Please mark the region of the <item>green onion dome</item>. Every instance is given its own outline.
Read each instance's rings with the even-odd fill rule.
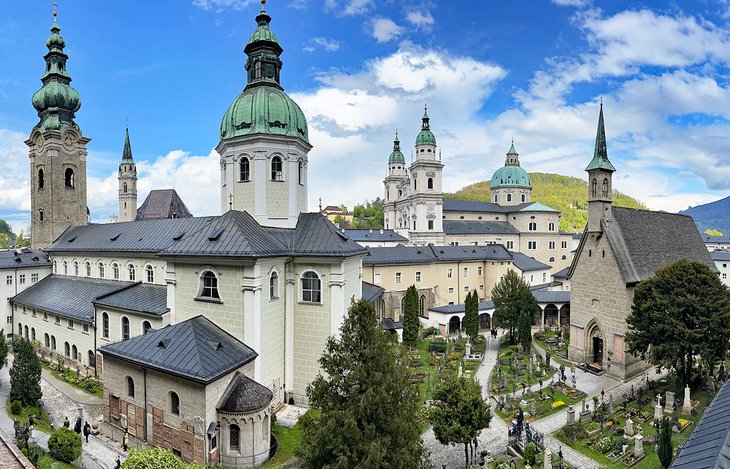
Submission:
[[[388,163],[391,164],[405,164],[405,158],[400,149],[400,142],[398,137],[398,133],[396,131],[396,136],[394,142],[393,150],[390,155]]]
[[[422,120],[422,128],[417,137],[415,142],[416,146],[421,145],[436,145],[436,140],[433,134],[430,129],[430,119],[427,113],[427,108],[425,108],[424,113]]]
[[[506,156],[505,166],[497,170],[492,177],[490,183],[490,189],[494,189],[504,187],[521,187],[531,189],[531,182],[528,173],[520,167],[519,159],[519,155],[515,149],[514,140]]]

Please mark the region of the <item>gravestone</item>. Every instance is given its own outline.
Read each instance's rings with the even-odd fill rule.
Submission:
[[[635,445],[633,453],[633,454],[635,458],[639,458],[643,457],[644,453],[643,446],[643,436],[640,434],[634,435]]]
[[[472,353],[472,346],[470,342],[467,342],[465,346],[465,356],[469,357]]]
[[[613,399],[613,395],[611,394],[609,394],[609,400],[608,405],[609,413],[611,413],[611,415],[614,411],[613,404],[614,406]]]
[[[571,425],[571,424],[575,423],[575,411],[573,408],[572,404],[568,406],[567,415],[567,425]]]
[[[674,408],[675,402],[675,397],[674,392],[670,391],[666,391],[665,398],[665,407],[664,412],[667,413],[671,413]]]
[[[584,399],[583,404],[583,409],[580,413],[580,423],[584,423],[583,424],[587,423],[591,421],[591,412],[588,404]]]
[[[634,435],[633,421],[630,417],[626,420],[625,427],[625,436],[630,437]]]
[[[684,390],[684,400],[683,404],[682,411],[683,412],[688,414],[691,413],[691,404],[690,389],[688,385],[687,384]]]
[[[655,406],[654,420],[657,421],[661,421],[663,414],[663,408],[661,405],[661,396],[659,393],[657,396],[657,403]]]

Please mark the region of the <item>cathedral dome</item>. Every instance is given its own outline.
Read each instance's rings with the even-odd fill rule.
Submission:
[[[519,166],[504,166],[495,172],[491,179],[490,185],[490,189],[495,190],[493,189],[504,187],[520,187],[531,188],[531,182],[527,172]]]
[[[390,164],[405,164],[405,158],[400,149],[400,142],[396,131],[396,136],[394,141],[394,145],[392,153],[390,155],[388,162]]]
[[[67,84],[57,81],[53,81],[48,83],[34,93],[32,99],[32,103],[35,109],[40,113],[52,108],[58,108],[72,112],[79,111],[81,103],[80,97],[77,91]]]

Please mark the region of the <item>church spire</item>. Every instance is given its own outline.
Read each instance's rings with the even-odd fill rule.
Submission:
[[[586,169],[586,171],[597,169],[602,169],[611,172],[616,170],[608,158],[603,111],[603,104],[601,99],[598,124],[595,145],[594,154],[593,158]]]
[[[128,126],[127,124],[126,129],[125,141],[122,156],[122,163],[134,164],[133,155],[132,153]]]
[[[264,10],[265,0],[261,0],[262,9],[256,17],[257,28],[251,36],[244,50],[248,57],[245,66],[247,73],[247,87],[259,85],[272,85],[280,88],[280,71],[283,65],[280,56],[283,50],[276,36],[270,28],[271,16]]]
[[[422,130],[430,130],[430,119],[427,113],[427,105],[424,105],[424,114],[422,118]]]
[[[519,155],[515,148],[514,143],[514,138],[512,138],[511,146],[508,151],[506,155],[505,166],[520,166],[519,159]]]

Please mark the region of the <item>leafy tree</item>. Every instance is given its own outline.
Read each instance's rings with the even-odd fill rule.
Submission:
[[[353,215],[355,219],[355,228],[362,229],[382,229],[384,226],[384,200],[378,197],[373,202],[366,201],[364,205],[360,204],[355,205],[353,211]]]
[[[1,219],[0,220],[0,233],[5,233],[3,234],[12,235],[12,231],[11,227],[5,220]]]
[[[2,232],[0,232],[0,248],[5,249],[9,248],[11,244],[11,240],[10,236],[6,233]]]
[[[537,307],[537,303],[528,286],[518,275],[514,270],[510,269],[500,280],[494,287],[492,291],[492,300],[495,306],[494,318],[497,325],[509,329],[510,344],[515,344],[515,330],[521,315],[525,314],[532,315]]]
[[[70,463],[78,458],[81,453],[81,436],[69,428],[62,427],[54,430],[48,441],[48,448],[53,457],[58,460],[63,462]]]
[[[41,363],[30,341],[20,338],[13,340],[14,361],[9,373],[11,386],[10,393],[10,400],[18,400],[22,402],[24,406],[36,405],[38,400],[42,398],[42,393],[40,385],[41,373]]]
[[[476,290],[472,293],[468,293],[465,302],[465,309],[464,322],[467,335],[473,340],[475,339],[479,332],[478,304],[479,300]]]
[[[414,284],[407,289],[403,303],[404,307],[403,342],[410,347],[415,346],[418,340],[418,336],[420,327],[420,321],[418,317],[419,301],[418,293]]]
[[[470,452],[473,456],[473,442],[483,428],[488,427],[492,417],[490,406],[482,396],[482,389],[478,382],[471,379],[450,374],[446,378],[436,389],[433,396],[437,403],[431,409],[429,418],[433,426],[434,433],[438,441],[443,444],[464,444],[466,467],[469,467]]]
[[[378,325],[374,307],[363,299],[352,305],[342,326],[339,338],[329,337],[320,361],[322,371],[306,389],[311,408],[322,411],[319,417],[300,420],[303,430],[302,443],[298,451],[304,468],[417,468],[422,464],[424,450],[420,441],[418,391],[405,367],[396,361],[394,351],[388,344],[385,334]]]
[[[658,435],[658,445],[657,454],[663,468],[666,469],[671,465],[673,453],[672,442],[672,425],[671,420],[665,418],[662,422]]]
[[[15,243],[16,248],[17,247],[29,247],[30,245],[30,237],[26,235],[26,234],[22,229],[20,233],[16,238]]]
[[[715,274],[705,264],[681,260],[657,270],[654,276],[639,283],[634,290],[634,299],[631,313],[627,319],[628,330],[626,334],[627,349],[654,365],[672,369],[676,372],[682,387],[690,383],[695,357],[699,355],[712,373],[715,364],[724,359],[730,338],[730,293]]]
[[[201,465],[196,463],[186,464],[174,455],[170,450],[159,447],[147,447],[142,450],[132,449],[127,458],[122,464],[122,469],[203,469]]]
[[[5,337],[4,329],[0,329],[0,369],[7,364],[6,363],[8,352],[8,348],[7,344],[4,339]]]
[[[518,318],[517,327],[517,334],[519,343],[523,346],[526,351],[529,351],[532,339],[532,334],[531,330],[532,326],[532,315],[526,312],[522,312]]]

